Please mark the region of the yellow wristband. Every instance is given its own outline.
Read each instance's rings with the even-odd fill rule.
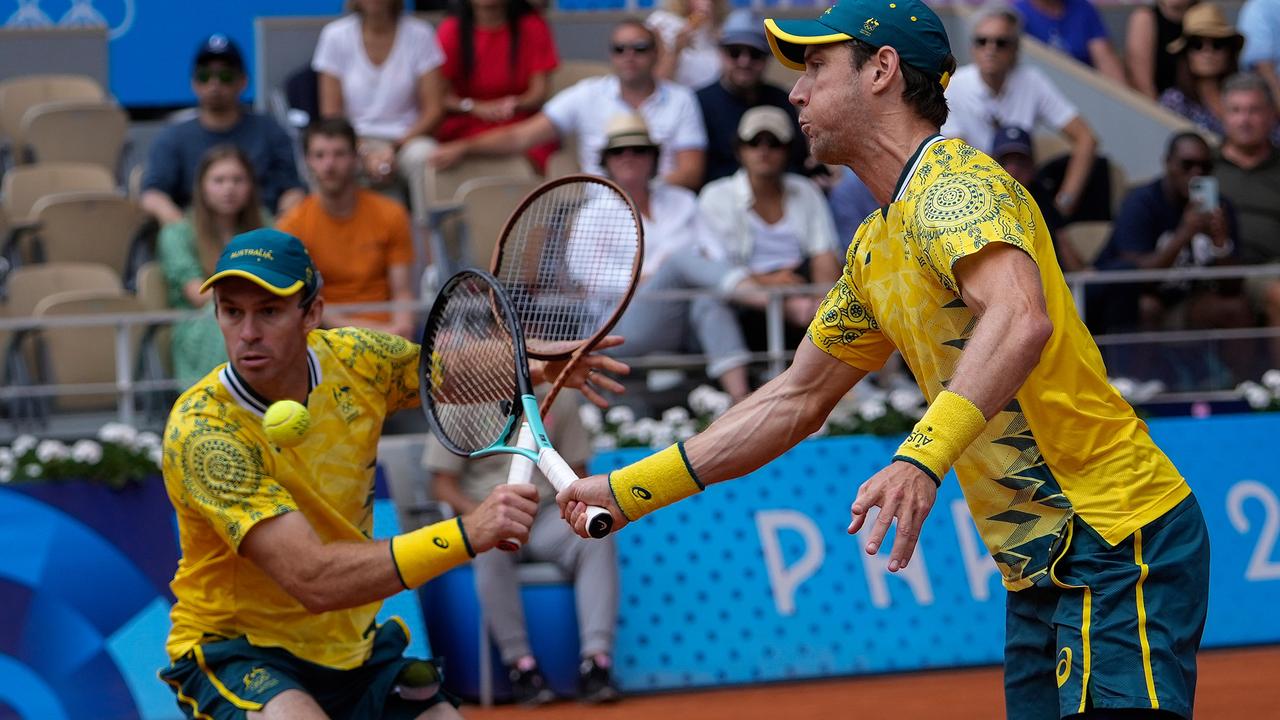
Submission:
[[[682,443],[678,443],[624,468],[615,471],[609,475],[609,484],[617,505],[629,521],[634,521],[648,513],[701,491],[704,487],[694,473],[685,455]]]
[[[391,555],[402,584],[408,589],[413,589],[467,561],[475,555],[467,538],[460,518],[454,518],[393,537],[390,542]]]
[[[922,418],[899,448],[893,460],[911,463],[927,473],[938,484],[964,451],[986,427],[986,419],[973,402],[954,392],[945,389],[933,401]]]

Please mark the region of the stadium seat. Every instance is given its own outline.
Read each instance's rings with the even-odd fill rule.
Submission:
[[[550,92],[552,96],[584,79],[612,74],[613,70],[611,65],[605,62],[586,60],[562,60],[559,66],[552,72],[550,80]]]
[[[117,380],[116,326],[96,326],[91,327],[47,328],[40,331],[39,341],[43,349],[41,353],[40,383],[61,385],[99,383],[114,384]],[[143,310],[141,302],[134,296],[118,290],[76,290],[52,294],[38,302],[33,315],[42,318],[106,314],[137,313]],[[117,395],[112,392],[100,394],[70,394],[54,398],[50,406],[57,411],[111,410],[117,406]],[[131,365],[137,356],[143,328],[135,326],[130,334],[127,356]],[[132,378],[136,370],[131,367],[126,370]]]
[[[1033,135],[1033,151],[1036,162],[1042,166],[1055,159],[1071,153],[1071,146],[1059,133],[1038,132]]]
[[[21,122],[21,135],[36,162],[86,162],[103,166],[114,176],[118,169],[127,134],[128,118],[123,109],[113,102],[64,101],[38,105],[26,111]]]
[[[1105,221],[1074,222],[1064,228],[1072,245],[1086,264],[1091,264],[1097,257],[1110,238],[1113,223]]]
[[[9,216],[15,223],[32,220],[32,209],[37,201],[46,196],[58,193],[87,191],[100,192],[112,192],[117,188],[111,173],[99,165],[88,163],[53,162],[16,167],[7,172],[0,187],[0,197]]]
[[[457,196],[462,205],[465,239],[461,259],[464,263],[483,268],[490,268],[495,245],[509,217],[523,199],[540,184],[533,178],[522,179],[493,177],[468,180],[458,189]]]
[[[3,315],[10,318],[32,317],[38,304],[47,297],[61,293],[82,290],[115,293],[121,292],[119,276],[111,267],[91,263],[47,263],[14,268],[6,283],[8,299],[3,308]],[[37,334],[28,330],[10,334],[4,341],[4,385],[9,386],[28,385],[37,382],[39,364],[36,343],[28,341]],[[6,413],[10,418],[38,416],[38,400],[21,400],[9,402]]]
[[[565,144],[553,153],[548,159],[546,170],[547,180],[556,179],[581,172],[575,149]]]
[[[497,178],[533,181],[537,178],[527,159],[522,155],[486,156],[471,157],[450,168],[437,171],[433,187],[434,196],[428,204],[431,233],[430,241],[431,266],[427,268],[426,274],[441,279],[446,278],[458,269],[463,256],[462,245],[464,241],[461,220],[462,206],[458,191],[469,181],[481,178]]]
[[[37,201],[32,213],[39,225],[37,234],[39,254],[48,262],[98,262],[114,268],[123,282],[132,245],[145,218],[143,214],[131,200],[114,193],[80,192],[51,195]]]
[[[101,101],[107,97],[102,87],[90,77],[75,75],[27,75],[26,76],[0,81],[0,131],[9,141],[13,164],[22,164],[28,162],[24,152],[25,140],[22,134],[22,121],[27,110],[43,103],[67,101]]]
[[[138,379],[150,381],[168,380],[173,378],[172,361],[172,325],[164,322],[146,326],[139,350],[140,364]],[[156,261],[147,261],[139,267],[136,274],[135,294],[145,312],[159,312],[169,310],[167,284],[160,263]],[[140,394],[145,412],[162,423],[177,395],[168,391],[157,391]]]

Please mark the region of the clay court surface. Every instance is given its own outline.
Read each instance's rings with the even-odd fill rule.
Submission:
[[[533,710],[507,706],[493,708],[463,707],[466,720],[494,720],[509,718],[554,718],[558,720],[681,720],[686,717],[701,720],[801,720],[813,718],[853,718],[905,720],[986,720],[1004,717],[1000,670],[996,667],[967,670],[896,675],[869,678],[744,687],[713,691],[637,696],[613,706],[588,708],[568,701]],[[1200,654],[1200,675],[1196,712],[1197,720],[1255,719],[1280,718],[1280,645],[1258,648],[1207,651]]]

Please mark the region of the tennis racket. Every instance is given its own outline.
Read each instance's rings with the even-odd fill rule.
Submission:
[[[523,330],[528,356],[546,360],[569,360],[541,403],[541,411],[545,416],[571,372],[617,322],[633,295],[639,278],[643,253],[643,227],[634,204],[613,182],[595,176],[571,175],[543,184],[526,197],[509,218],[496,245],[492,265],[493,274],[507,291]],[[534,464],[522,455],[512,456],[508,483],[530,483]],[[517,447],[535,449],[536,438],[528,416],[520,428]],[[505,550],[519,549],[519,542],[510,538],[498,546]]]
[[[453,453],[474,459],[504,452],[524,457],[536,465],[557,489],[563,489],[579,478],[552,446],[543,426],[529,376],[525,342],[514,308],[502,287],[490,274],[476,270],[464,270],[448,280],[435,300],[423,330],[419,368],[419,391],[425,416],[440,442]],[[612,528],[613,518],[607,510],[597,507],[588,510],[590,535],[603,538]],[[533,443],[531,448],[516,447],[509,444],[522,417],[530,428]]]

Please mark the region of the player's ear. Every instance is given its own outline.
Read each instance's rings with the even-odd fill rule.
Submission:
[[[896,50],[890,46],[882,46],[874,53],[869,62],[874,65],[873,71],[872,92],[882,92],[886,90],[892,85],[893,81],[899,73],[900,65],[900,59]]]
[[[322,295],[317,294],[313,300],[303,308],[304,310],[303,324],[306,331],[308,333],[319,328],[323,317],[324,307],[324,300]]]

